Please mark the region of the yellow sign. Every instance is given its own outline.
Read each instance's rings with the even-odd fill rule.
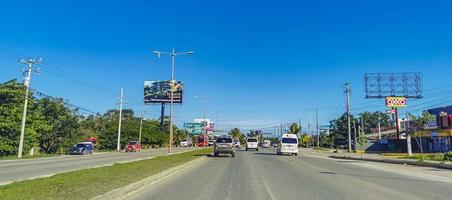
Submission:
[[[386,106],[389,107],[395,108],[406,107],[406,98],[404,97],[386,97]]]

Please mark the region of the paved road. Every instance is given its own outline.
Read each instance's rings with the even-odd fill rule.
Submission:
[[[445,170],[379,163],[373,163],[358,161],[337,160],[310,155],[303,155],[297,157],[287,156],[276,156],[274,149],[257,152],[249,152],[241,151],[237,153],[236,158],[224,157],[218,158],[210,157],[203,163],[163,182],[153,185],[134,195],[131,199],[225,199],[229,200],[240,199],[257,199],[261,200],[272,199],[282,200],[307,199],[408,199],[412,200],[421,199],[450,199],[452,195],[452,172]]]
[[[126,153],[122,152],[102,153],[91,155],[68,155],[57,157],[42,158],[34,159],[12,160],[8,160],[0,161],[0,185],[7,184],[16,181],[30,179],[38,177],[49,176],[58,173],[106,165],[110,165],[114,163],[131,161],[132,160],[148,158],[150,157],[167,154],[167,149],[155,149],[146,151],[133,153],[132,152]],[[175,148],[173,152],[181,152],[196,149],[194,148]]]

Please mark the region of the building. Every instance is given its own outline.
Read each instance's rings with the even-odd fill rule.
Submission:
[[[424,151],[433,152],[443,152],[452,151],[452,106],[447,106],[443,107],[437,108],[427,110],[427,112],[435,116],[435,119],[429,123],[425,130],[421,132],[421,136],[423,144]]]

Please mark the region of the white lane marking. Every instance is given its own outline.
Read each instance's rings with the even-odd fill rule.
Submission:
[[[230,178],[229,185],[229,189],[228,194],[226,200],[229,200],[232,193],[232,182]]]
[[[264,185],[272,200],[276,200],[268,186],[265,182],[265,181],[262,180],[263,184]]]

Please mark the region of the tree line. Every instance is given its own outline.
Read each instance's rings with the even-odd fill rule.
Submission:
[[[77,142],[81,142],[85,138],[93,137],[97,138],[96,150],[111,150],[116,148],[119,117],[119,111],[114,109],[110,110],[103,114],[98,113],[93,115],[83,115],[79,114],[78,109],[71,109],[62,98],[53,98],[49,97],[41,98],[37,98],[33,92],[30,92],[24,140],[24,153],[29,152],[32,148],[41,153],[49,154],[54,153],[64,153]],[[16,80],[11,80],[0,84],[0,155],[10,155],[17,154],[21,124],[25,93],[25,86]],[[169,128],[167,124],[161,129],[159,121],[154,119],[144,119],[142,127],[142,145],[145,147],[162,147],[167,143]],[[126,145],[128,141],[134,140],[138,140],[141,117],[135,117],[132,109],[123,109],[123,115],[121,133],[121,146]],[[174,127],[174,131],[175,135],[174,144],[179,144],[180,141],[188,137],[188,131]]]

